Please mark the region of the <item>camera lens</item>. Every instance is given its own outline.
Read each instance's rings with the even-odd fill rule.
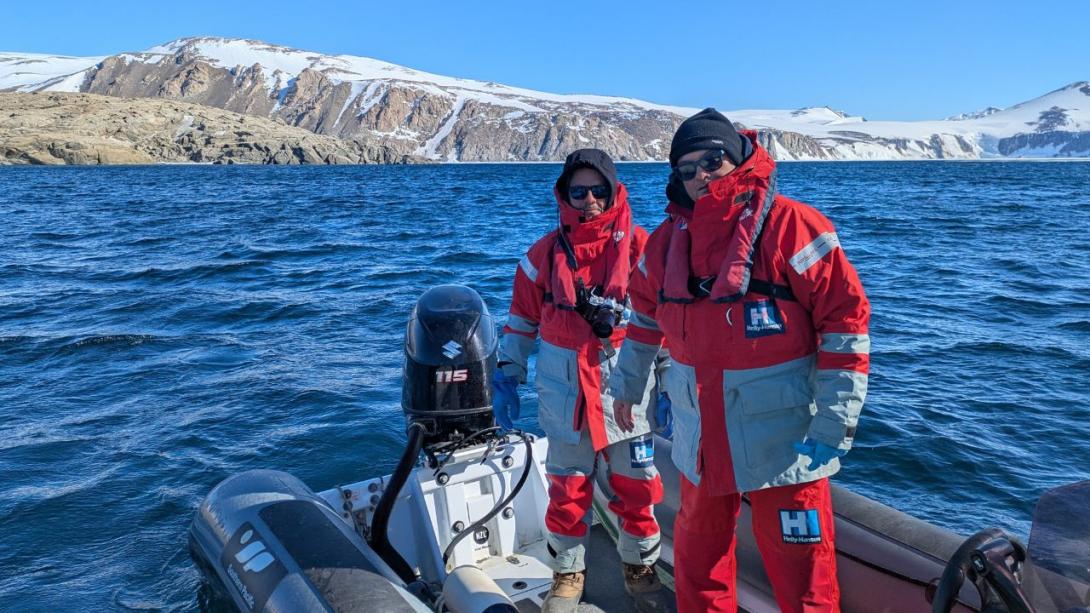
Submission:
[[[610,338],[613,333],[614,313],[610,310],[603,309],[598,311],[591,325],[593,333],[599,338]]]

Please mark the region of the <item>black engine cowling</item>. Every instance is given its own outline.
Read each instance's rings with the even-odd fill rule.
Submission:
[[[411,314],[406,332],[402,408],[410,423],[420,423],[425,429],[424,447],[460,440],[471,434],[493,426],[491,380],[495,367],[498,342],[494,322],[479,294],[470,288],[458,285],[445,285],[430,289],[420,297]]]

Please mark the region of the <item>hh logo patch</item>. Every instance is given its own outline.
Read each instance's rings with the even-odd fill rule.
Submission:
[[[822,542],[821,529],[817,510],[807,509],[803,510],[779,510],[780,520],[783,539],[785,543],[796,544],[813,544]]]
[[[654,461],[654,449],[653,438],[649,437],[630,441],[630,454],[631,466],[634,468],[645,468],[653,465]]]
[[[783,320],[774,300],[760,300],[744,303],[745,317],[745,334],[747,338],[754,338],[777,334],[782,334],[785,330]]]

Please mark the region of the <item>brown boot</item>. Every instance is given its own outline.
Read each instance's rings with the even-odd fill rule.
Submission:
[[[554,573],[552,584],[542,606],[541,613],[573,613],[577,611],[584,587],[586,574],[586,570],[573,573]]]
[[[656,613],[675,610],[672,596],[664,587],[658,577],[653,565],[635,565],[624,563],[623,568],[626,592],[634,599],[637,611],[641,613]]]

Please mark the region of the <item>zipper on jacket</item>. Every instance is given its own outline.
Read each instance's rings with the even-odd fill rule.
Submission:
[[[691,305],[687,304],[678,305],[681,311],[681,334],[683,342],[687,340],[687,313]]]

